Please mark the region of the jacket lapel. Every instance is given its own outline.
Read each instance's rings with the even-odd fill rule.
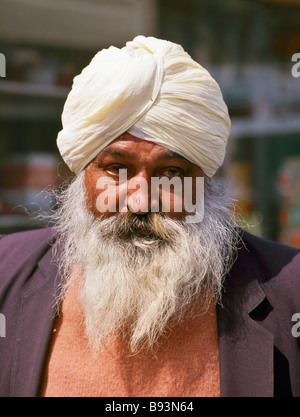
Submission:
[[[40,261],[36,270],[30,280],[30,286],[22,296],[22,302],[18,326],[18,336],[14,353],[14,365],[12,373],[10,396],[37,396],[50,340],[55,318],[55,310],[54,303],[58,282],[55,278],[57,274],[57,267],[52,261],[52,251],[51,248]]]
[[[246,249],[240,249],[239,260],[234,266],[226,281],[222,304],[217,306],[219,341],[219,352],[221,387],[221,396],[228,397],[273,397],[273,335],[252,318],[258,310],[261,316],[265,307],[266,296],[253,274],[246,253]]]

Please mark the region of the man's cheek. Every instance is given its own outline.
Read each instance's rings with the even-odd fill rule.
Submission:
[[[163,183],[160,187],[160,197],[161,209],[163,213],[177,213],[179,214],[184,212],[183,194],[182,181],[178,177],[178,181],[171,182],[167,183]]]
[[[95,205],[97,212],[104,214],[122,212],[128,212],[127,205],[127,186],[126,182],[122,182],[121,184],[117,184],[115,181],[108,177],[101,177],[97,182],[96,188],[97,190],[97,195]]]
[[[98,212],[102,214],[107,213],[116,213],[117,209],[117,187],[115,181],[114,181],[108,177],[102,177],[98,179],[96,186],[96,192],[98,192],[95,205]]]
[[[165,213],[169,213],[167,212],[174,213],[182,213],[183,211],[183,199],[181,193],[177,193],[172,191],[168,193],[163,193],[161,202],[162,204],[162,211]]]

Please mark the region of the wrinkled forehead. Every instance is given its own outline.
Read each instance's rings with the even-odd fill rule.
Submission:
[[[188,169],[196,168],[201,176],[204,174],[200,167],[193,163],[183,156],[169,148],[150,141],[138,138],[126,132],[118,138],[113,141],[102,150],[97,155],[92,162],[107,159],[126,160],[136,164],[149,162],[149,164],[174,163],[174,162],[179,163]]]

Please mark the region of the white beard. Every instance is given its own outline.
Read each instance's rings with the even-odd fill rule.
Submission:
[[[81,173],[61,197],[63,204],[56,214],[56,224],[64,248],[59,265],[65,277],[59,301],[61,302],[72,279],[71,271],[78,265],[81,269],[83,277],[80,288],[80,297],[85,318],[85,330],[92,349],[96,351],[106,342],[108,337],[127,334],[132,352],[137,352],[140,348],[152,348],[160,336],[186,315],[191,313],[200,297],[202,305],[208,307],[212,299],[219,302],[224,276],[234,263],[237,233],[227,218],[233,214],[219,198],[210,196],[208,186],[206,190],[204,220],[198,224],[191,224],[161,216],[157,213],[150,213],[150,224],[141,223],[138,216],[131,213],[118,214],[107,219],[97,219],[86,209],[84,187],[84,173]]]

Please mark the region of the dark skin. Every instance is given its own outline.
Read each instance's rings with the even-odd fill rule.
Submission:
[[[99,187],[99,181],[104,179],[115,186],[117,207],[119,207],[119,212],[125,211],[129,209],[139,215],[144,215],[151,211],[151,207],[159,207],[159,211],[172,218],[181,219],[184,215],[183,201],[182,193],[177,194],[172,186],[169,191],[160,189],[158,198],[151,196],[149,184],[148,190],[139,185],[131,186],[136,183],[150,183],[152,177],[160,178],[165,177],[172,179],[178,176],[182,181],[182,185],[184,177],[189,177],[193,178],[193,189],[192,195],[194,200],[195,194],[195,177],[205,177],[201,168],[179,155],[163,147],[152,142],[140,139],[128,133],[124,133],[121,137],[115,140],[104,149],[90,162],[85,171],[86,201],[89,209],[96,217],[103,214],[106,218],[116,214],[108,210],[99,212],[99,201],[97,209],[97,199],[102,192],[106,192],[103,187]],[[170,210],[167,212],[162,211],[162,198],[170,200]],[[120,183],[120,169],[127,169],[127,181]],[[180,212],[175,208],[180,206],[181,208]],[[124,200],[123,197],[127,192],[127,196]]]

